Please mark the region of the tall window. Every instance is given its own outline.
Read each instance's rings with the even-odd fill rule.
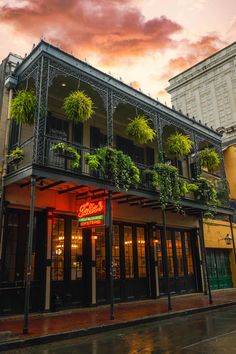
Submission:
[[[130,226],[124,226],[124,243],[125,261],[125,277],[128,278],[133,278],[134,276],[133,257],[133,250],[132,231],[132,227]]]
[[[175,237],[176,253],[176,257],[178,268],[178,272],[177,272],[179,276],[183,276],[184,275],[183,260],[182,244],[181,233],[179,232],[175,232]]]
[[[146,260],[145,243],[145,239],[144,228],[142,227],[137,227],[136,231],[137,237],[137,246],[138,264],[138,274],[140,278],[145,277],[146,277],[147,274],[146,269]]]
[[[82,256],[83,252],[82,251],[82,229],[78,227],[78,221],[76,220],[72,220],[72,224],[71,243],[71,280],[75,280],[82,279]]]
[[[65,240],[64,225],[64,219],[60,218],[55,218],[53,223],[52,238],[52,280],[59,281],[64,279],[64,244]]]
[[[119,229],[119,225],[114,225],[113,228],[113,244],[112,251],[113,269],[114,279],[120,279],[120,248]]]
[[[106,258],[105,239],[105,233],[103,228],[96,228],[96,241],[95,239],[96,244],[95,248],[96,260],[96,279],[99,280],[105,280],[106,278]]]
[[[187,266],[188,274],[192,274],[194,273],[193,264],[192,250],[190,240],[190,236],[189,232],[185,232],[184,234],[185,246],[187,262]]]
[[[154,245],[155,261],[157,261],[158,267],[158,273],[160,277],[163,277],[163,263],[162,252],[161,235],[160,230],[156,230],[154,233]]]
[[[5,257],[3,275],[3,280],[6,281],[13,281],[17,280],[16,272],[16,268],[17,246],[18,232],[19,222],[19,218],[17,213],[12,214],[11,212],[8,217],[7,235],[8,235],[6,243],[5,252]]]
[[[171,233],[172,232],[168,231],[166,233],[167,254],[168,258],[168,268],[169,276],[172,277],[174,276],[174,268],[173,255],[172,240]]]

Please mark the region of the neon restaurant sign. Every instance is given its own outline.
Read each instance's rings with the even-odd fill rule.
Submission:
[[[91,227],[104,225],[105,204],[103,200],[101,200],[97,202],[87,202],[83,204],[79,207],[78,215],[79,225],[81,227]]]

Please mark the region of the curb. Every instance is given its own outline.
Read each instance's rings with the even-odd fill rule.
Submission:
[[[28,347],[28,346],[35,345],[50,343],[56,341],[68,339],[101,333],[108,331],[119,329],[152,322],[159,320],[165,320],[177,317],[180,317],[208,311],[236,305],[236,301],[223,304],[213,305],[201,308],[193,308],[188,310],[184,310],[168,313],[144,317],[133,320],[124,321],[118,322],[114,324],[109,324],[92,327],[85,328],[52,334],[41,336],[34,337],[27,339],[19,339],[11,341],[0,343],[0,352],[12,349]]]

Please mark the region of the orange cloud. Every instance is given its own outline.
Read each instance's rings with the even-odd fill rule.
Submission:
[[[173,59],[170,59],[166,67],[165,72],[161,77],[162,80],[167,80],[197,63],[211,55],[227,44],[227,43],[222,41],[219,36],[215,35],[208,35],[201,37],[199,41],[194,42],[190,42],[184,39],[181,44],[182,51],[184,54]]]
[[[106,62],[113,63],[121,58],[128,57],[141,56],[146,53],[171,47],[175,43],[171,36],[182,29],[180,25],[164,16],[147,21],[140,11],[134,7],[132,0],[70,0],[69,2],[64,0],[28,0],[24,6],[20,7],[14,7],[14,5],[0,6],[0,23],[9,25],[14,28],[15,32],[28,36],[34,40],[40,38],[43,34],[48,40],[61,45],[66,50],[82,56],[95,52]]]

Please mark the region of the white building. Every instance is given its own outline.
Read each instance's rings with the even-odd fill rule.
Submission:
[[[235,144],[236,140],[236,42],[235,42],[221,50],[169,80],[169,86],[167,90],[171,95],[171,100],[176,110],[180,110],[185,114],[189,114],[190,117],[193,116],[205,124],[205,123],[223,133],[223,146],[229,146]]]

